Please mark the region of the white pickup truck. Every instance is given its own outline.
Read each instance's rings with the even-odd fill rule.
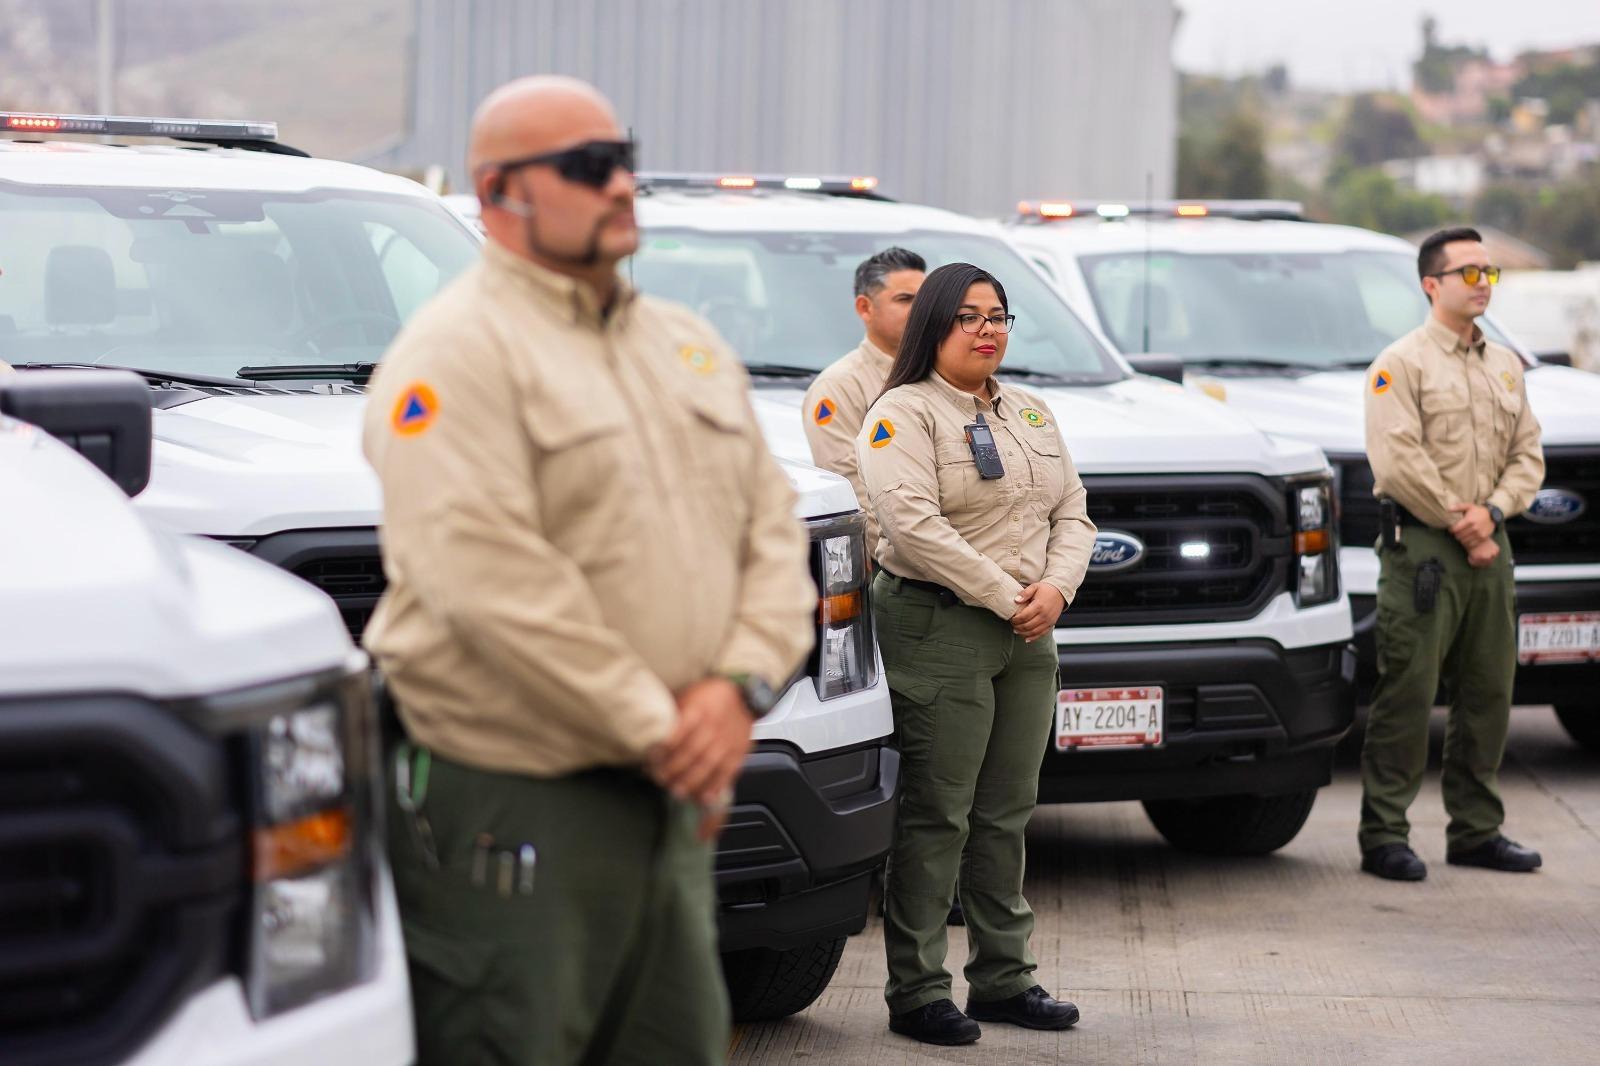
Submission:
[[[628,267],[639,288],[686,304],[708,317],[744,357],[754,382],[754,402],[774,452],[797,462],[810,460],[800,412],[804,391],[816,373],[859,343],[861,326],[852,308],[852,276],[859,261],[892,244],[911,248],[934,266],[959,259],[978,263],[1002,279],[1017,318],[1001,377],[1037,391],[1051,405],[1087,487],[1089,512],[1101,531],[1087,581],[1054,632],[1064,681],[1057,724],[1043,757],[1040,797],[1045,802],[1139,799],[1166,838],[1183,848],[1232,853],[1268,852],[1292,840],[1329,777],[1333,748],[1353,720],[1351,621],[1334,550],[1332,474],[1317,447],[1264,434],[1224,408],[1133,370],[1082,322],[995,226],[940,210],[879,200],[870,180],[799,175],[640,175],[641,248]],[[1133,731],[1108,724],[1116,708],[1133,706],[1141,717]]]
[[[278,142],[272,124],[0,114],[0,225],[6,253],[0,296],[0,355],[26,375],[36,368],[115,366],[135,369],[147,379],[154,408],[154,460],[150,486],[135,502],[144,515],[167,528],[217,539],[294,573],[332,598],[357,641],[385,584],[379,551],[380,493],[359,446],[365,383],[401,322],[479,255],[479,235],[417,183],[357,166],[306,157]],[[820,609],[816,652],[757,730],[717,852],[723,962],[737,1018],[778,1017],[809,1005],[831,978],[847,936],[865,927],[872,877],[888,851],[899,772],[890,705],[867,610],[829,621]],[[864,522],[847,482],[792,457],[781,464],[799,497],[796,512],[811,534],[813,575],[829,600],[865,594]],[[179,143],[83,143],[63,134],[180,138]]]
[[[0,731],[0,1060],[10,1066],[189,1066],[333,1066],[358,1060],[371,1066],[406,1066],[414,1055],[406,967],[393,890],[377,839],[373,808],[377,735],[363,654],[353,647],[331,603],[281,571],[213,542],[176,535],[149,523],[126,498],[146,483],[150,457],[150,391],[131,373],[54,371],[0,376]]]
[[[1375,680],[1378,508],[1364,442],[1362,394],[1366,368],[1388,344],[1423,322],[1429,310],[1416,274],[1416,248],[1402,240],[1359,229],[1304,221],[1298,204],[1254,201],[1138,204],[1038,203],[1008,230],[1086,319],[1098,324],[1124,353],[1164,352],[1195,387],[1224,402],[1224,410],[1272,433],[1301,439],[1325,449],[1338,474],[1341,562],[1356,621],[1362,691]],[[1543,488],[1528,511],[1506,523],[1515,565],[1520,654],[1514,698],[1518,704],[1552,704],[1568,732],[1581,743],[1600,750],[1600,376],[1540,362],[1496,325],[1493,301],[1481,324],[1487,335],[1517,350],[1525,362],[1528,399],[1541,424],[1547,469]]]

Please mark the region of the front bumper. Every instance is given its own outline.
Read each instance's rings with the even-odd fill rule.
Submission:
[[[1075,802],[1193,797],[1238,794],[1278,794],[1319,787],[1330,781],[1333,749],[1353,722],[1355,655],[1346,642],[1291,649],[1264,639],[1059,647],[1063,683],[1075,688],[1161,686],[1164,690],[1164,744],[1152,749],[1056,751],[1053,731],[1041,765],[1040,802]]]
[[[1600,662],[1523,664],[1517,668],[1513,693],[1513,705],[1575,704],[1600,702]],[[1518,582],[1516,586],[1516,611],[1519,615],[1529,613],[1564,613],[1600,610],[1600,580],[1534,583]],[[1350,598],[1358,657],[1357,685],[1360,703],[1368,703],[1377,679],[1376,626],[1376,596],[1351,594]]]
[[[721,905],[719,916],[720,949],[725,952],[753,948],[789,949],[819,940],[853,934],[864,928],[872,873],[882,864],[890,848],[901,761],[888,736],[870,743],[806,755],[781,742],[761,742],[745,761],[727,823],[717,843],[716,880]]]

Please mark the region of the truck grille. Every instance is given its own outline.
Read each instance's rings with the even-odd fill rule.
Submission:
[[[224,747],[185,725],[174,713],[131,696],[0,701],[0,1061],[10,1065],[120,1062],[166,1019],[190,991],[228,972],[233,927],[245,898],[242,821],[229,787]]]
[[[1506,523],[1514,560],[1519,564],[1558,564],[1591,563],[1600,558],[1600,449],[1556,448],[1545,450],[1546,468],[1544,486],[1575,492],[1587,501],[1587,508],[1574,519],[1556,524],[1541,524],[1519,515]],[[1341,510],[1340,532],[1342,544],[1371,547],[1379,539],[1379,504],[1373,495],[1374,477],[1365,457],[1340,457],[1337,461]]]
[[[289,571],[328,595],[337,606],[353,641],[358,643],[386,586],[376,529],[367,528],[292,531],[265,537],[253,544],[252,553]]]
[[[1092,567],[1061,624],[1067,627],[1243,619],[1255,615],[1275,595],[1286,589],[1291,547],[1283,488],[1263,478],[1238,475],[1217,477],[1084,477],[1089,514],[1101,531],[1128,534],[1141,541],[1145,553],[1133,567],[1104,573]],[[1205,543],[1205,558],[1185,558],[1182,545]]]

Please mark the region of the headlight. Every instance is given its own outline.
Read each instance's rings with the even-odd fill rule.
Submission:
[[[1339,593],[1336,536],[1332,482],[1327,478],[1291,486],[1291,506],[1294,519],[1293,542],[1296,572],[1296,599],[1301,608],[1334,601]]]
[[[373,758],[376,745],[375,726],[364,670],[338,678],[309,679],[235,695],[214,709],[220,728],[240,731],[251,783],[251,897],[248,918],[245,983],[252,1015],[263,1019],[370,978],[375,963],[373,900]]]
[[[808,669],[819,697],[824,700],[870,687],[876,682],[876,660],[873,626],[869,607],[865,545],[866,517],[858,514],[811,523],[812,572],[819,591],[816,644]]]

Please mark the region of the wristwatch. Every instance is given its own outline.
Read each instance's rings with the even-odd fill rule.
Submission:
[[[765,680],[746,673],[735,673],[722,675],[738,687],[746,707],[753,719],[760,720],[770,712],[778,701],[778,695]]]
[[[1503,512],[1499,507],[1491,503],[1486,505],[1488,511],[1495,527],[1497,529],[1504,525],[1505,517]]]

